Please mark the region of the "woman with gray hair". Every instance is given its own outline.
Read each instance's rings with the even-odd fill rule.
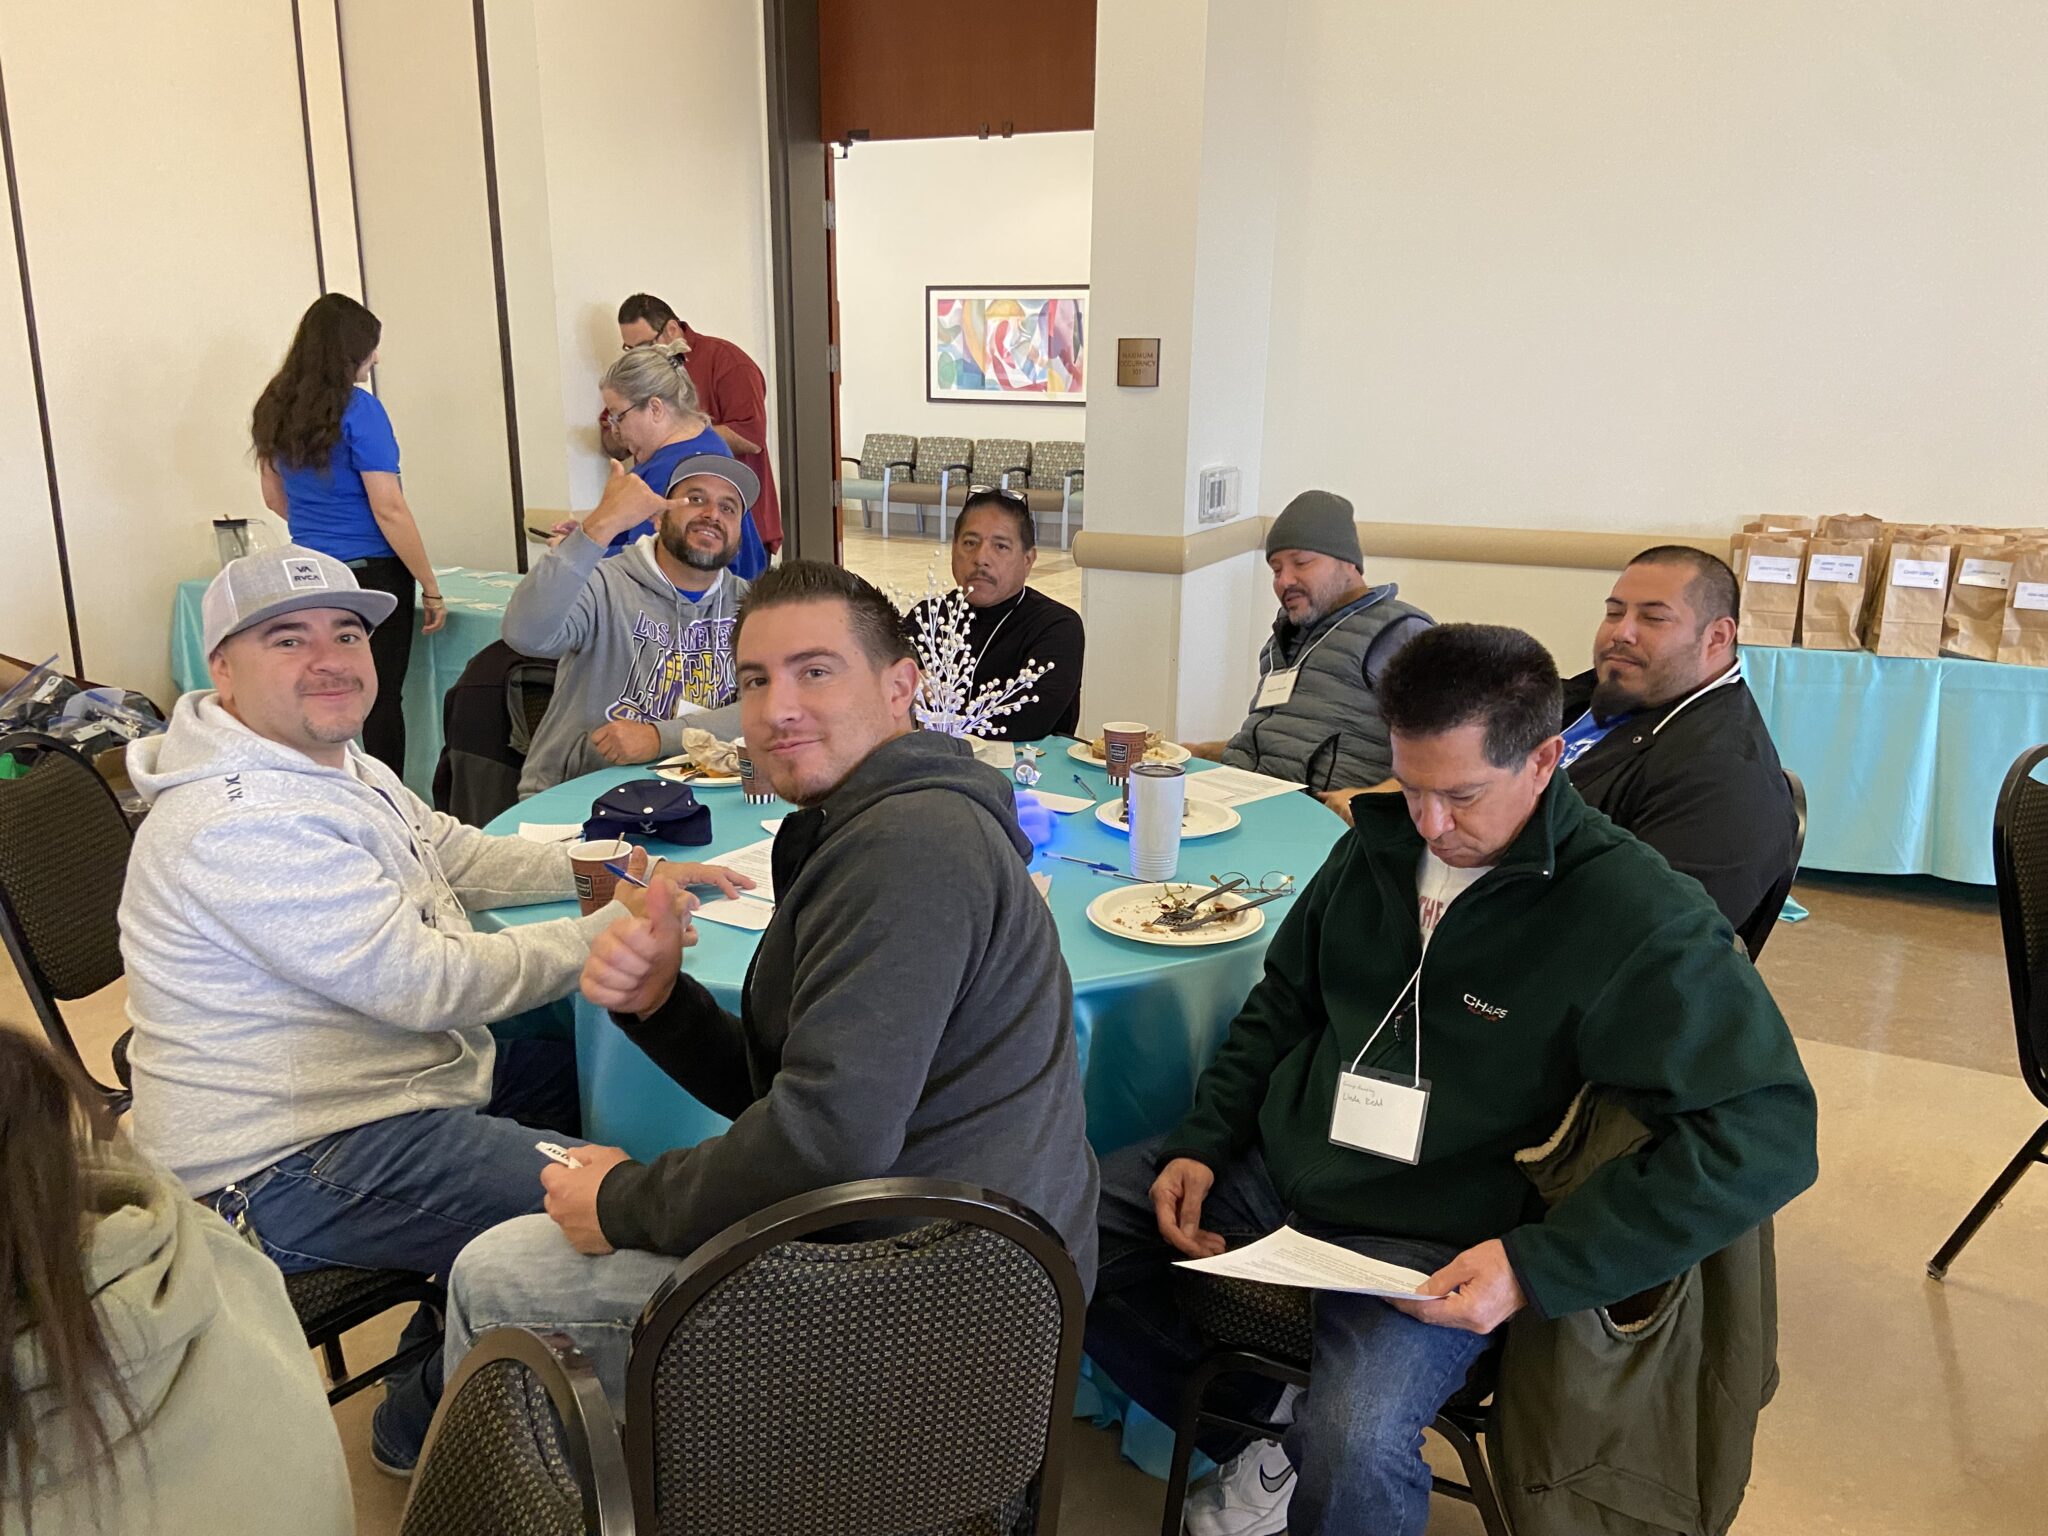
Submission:
[[[730,455],[730,449],[699,409],[695,388],[685,368],[686,348],[675,344],[651,344],[629,348],[607,370],[600,383],[606,425],[633,454],[635,475],[665,498],[672,471],[684,459],[700,454]],[[766,551],[749,512],[743,515],[739,551],[731,567],[737,576],[750,580],[768,566]],[[654,531],[651,520],[613,538],[610,553]]]

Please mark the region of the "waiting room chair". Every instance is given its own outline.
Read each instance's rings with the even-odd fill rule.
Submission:
[[[99,1081],[85,1066],[61,1006],[101,991],[123,975],[117,916],[133,834],[110,785],[68,744],[41,732],[21,731],[0,738],[0,754],[8,754],[27,769],[26,777],[0,780],[0,933],[51,1048],[92,1086],[107,1109],[107,1128],[129,1109],[132,1097],[124,1075],[125,1049],[116,1045],[117,1087]]]
[[[1032,449],[1027,440],[991,439],[975,440],[971,460],[971,484],[978,486],[990,486],[1008,490],[1013,489],[1020,495],[1027,495]]]
[[[1043,494],[1058,493],[1057,499],[1049,504],[1058,506],[1061,516],[1061,549],[1071,548],[1069,518],[1083,513],[1085,443],[1071,440],[1051,440],[1034,443],[1032,450],[1029,484],[1033,492]]]
[[[2038,1101],[2048,1106],[2048,961],[2048,785],[2033,777],[2048,756],[2048,744],[2029,748],[2012,764],[1996,800],[1992,832],[1992,854],[2021,1075]],[[2043,1124],[2018,1151],[1927,1266],[1930,1277],[1940,1282],[1967,1244],[2032,1165],[2048,1161],[2048,1121]]]
[[[892,490],[914,470],[916,439],[910,435],[870,432],[864,436],[859,458],[841,456],[841,466],[852,465],[857,472],[855,477],[842,479],[840,489],[841,501],[856,500],[862,502],[864,527],[867,523],[870,507],[878,501],[881,536],[885,541],[889,536]],[[922,532],[922,508],[916,508],[919,531]]]
[[[1058,1237],[1040,1217],[1004,1196],[963,1184],[919,1179],[874,1179],[806,1193],[737,1223],[695,1251],[648,1304],[636,1331],[625,1390],[625,1446],[639,1531],[667,1536],[778,1536],[792,1532],[917,1532],[919,1536],[1056,1535],[1085,1309],[1079,1275]]]
[[[1757,960],[1770,936],[1775,931],[1797,875],[1802,857],[1808,822],[1806,794],[1802,782],[1795,773],[1785,770],[1784,774],[1795,811],[1795,840],[1789,866],[1781,878],[1769,889],[1753,914],[1744,923],[1738,937],[1752,962]]]
[[[415,1473],[400,1526],[401,1536],[632,1536],[634,1528],[630,1488],[616,1422],[590,1363],[563,1336],[502,1327],[481,1336],[447,1386]]]
[[[28,765],[27,777],[0,781],[0,932],[52,1047],[94,1086],[108,1110],[107,1126],[130,1108],[124,1033],[115,1050],[119,1087],[102,1084],[87,1071],[59,1005],[99,992],[125,974],[119,943],[118,911],[133,834],[110,787],[94,768],[62,742],[36,731],[0,737],[0,751]],[[420,1300],[441,1309],[442,1289],[428,1277],[400,1271],[333,1269],[286,1277],[286,1282],[309,1346],[321,1349],[336,1402],[421,1357],[423,1349],[392,1358],[354,1378],[348,1378],[339,1337],[349,1329],[394,1306]]]
[[[1210,1411],[1203,1406],[1211,1384],[1225,1375],[1248,1374],[1307,1389],[1314,1336],[1311,1291],[1189,1272],[1176,1272],[1176,1288],[1198,1330],[1217,1346],[1195,1366],[1182,1393],[1161,1527],[1162,1536],[1182,1536],[1192,1454],[1204,1425],[1223,1427],[1257,1439],[1279,1439],[1284,1427]],[[1479,1439],[1486,1430],[1486,1402],[1491,1393],[1499,1352],[1490,1348],[1474,1366],[1468,1381],[1441,1409],[1431,1429],[1455,1449],[1468,1480],[1464,1484],[1433,1476],[1433,1491],[1474,1505],[1487,1536],[1512,1536],[1512,1530]]]
[[[917,509],[919,533],[924,531],[923,507],[936,506],[940,513],[939,537],[942,544],[947,538],[948,509],[963,500],[971,475],[972,442],[964,437],[924,437],[917,440],[915,465],[908,483],[898,482],[898,492],[903,502]]]

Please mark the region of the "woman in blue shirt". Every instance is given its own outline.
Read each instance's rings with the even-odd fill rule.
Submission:
[[[425,604],[424,634],[436,632],[446,622],[446,609],[416,522],[400,486],[398,446],[385,407],[362,385],[377,360],[382,324],[362,304],[337,292],[318,298],[303,315],[283,364],[252,411],[252,435],[265,505],[287,521],[293,542],[320,551],[352,567],[360,587],[394,594],[399,607],[370,637],[379,695],[363,726],[364,749],[402,775],[404,771],[403,689],[413,635],[415,581]]]
[[[696,391],[685,369],[686,348],[672,344],[650,344],[630,348],[609,367],[599,384],[607,424],[634,457],[634,473],[665,499],[674,465],[697,454],[732,455],[729,447],[698,408]],[[743,514],[739,549],[731,568],[736,575],[749,581],[766,569],[768,556],[750,512]],[[654,531],[651,520],[615,536],[610,547],[613,552]]]

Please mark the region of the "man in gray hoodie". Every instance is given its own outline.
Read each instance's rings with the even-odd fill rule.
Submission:
[[[388,594],[359,589],[347,566],[306,548],[288,547],[231,561],[203,598],[203,631],[216,690],[185,694],[165,734],[133,743],[126,761],[150,810],[131,853],[119,919],[129,987],[136,1142],[202,1200],[250,1233],[287,1272],[339,1266],[446,1273],[462,1243],[496,1222],[539,1207],[534,1124],[570,1134],[576,1129],[574,1058],[566,1042],[528,1041],[501,1051],[486,1025],[565,995],[572,987],[593,938],[626,909],[476,933],[470,911],[569,898],[574,888],[566,848],[488,835],[428,809],[390,770],[352,744],[377,690],[368,634],[396,605]],[[394,1469],[412,1465],[440,1386],[439,1358],[394,1381],[372,1433],[375,1453]],[[432,1319],[415,1318],[412,1338],[432,1338]]]
[[[559,658],[555,691],[531,743],[518,787],[520,798],[607,765],[649,762],[681,752],[683,730],[700,727],[728,740],[739,731],[731,636],[747,583],[727,569],[738,552],[744,515],[760,491],[748,466],[725,455],[699,454],[679,461],[672,472],[665,501],[617,463],[598,507],[535,563],[509,602],[501,634],[506,644],[524,655]],[[656,527],[614,559],[605,558],[611,539],[653,518]]]
[[[955,739],[910,728],[917,674],[891,604],[863,580],[830,565],[793,561],[755,582],[736,642],[747,743],[781,797],[802,808],[784,818],[773,853],[778,904],[752,964],[742,1018],[726,1013],[680,966],[690,906],[658,879],[644,918],[622,919],[596,942],[583,991],[690,1093],[734,1121],[726,1133],[641,1165],[616,1148],[581,1148],[578,1167],[544,1169],[548,1216],[518,1219],[472,1243],[451,1278],[446,1360],[453,1366],[480,1332],[507,1321],[566,1329],[592,1359],[615,1402],[621,1396],[632,1321],[681,1256],[735,1221],[796,1193],[875,1176],[961,1179],[1012,1195],[1059,1231],[1090,1287],[1095,1269],[1097,1169],[1086,1139],[1068,976],[1049,909],[1029,878],[1030,844],[1017,827],[1012,786]]]

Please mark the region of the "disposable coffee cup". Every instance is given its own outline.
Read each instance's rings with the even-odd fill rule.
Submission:
[[[738,757],[738,768],[743,796],[748,803],[763,804],[774,798],[774,793],[765,775],[760,773],[750,751],[742,750]]]
[[[1140,722],[1107,722],[1103,727],[1105,765],[1112,783],[1122,786],[1133,767],[1143,762],[1149,732],[1147,726]]]
[[[1129,788],[1130,872],[1141,880],[1166,882],[1174,878],[1177,871],[1185,806],[1186,781],[1184,769],[1176,765],[1140,763],[1131,770]]]
[[[576,843],[569,850],[578,905],[583,915],[591,915],[611,902],[619,877],[605,866],[609,864],[624,866],[630,854],[630,845],[623,839]]]

